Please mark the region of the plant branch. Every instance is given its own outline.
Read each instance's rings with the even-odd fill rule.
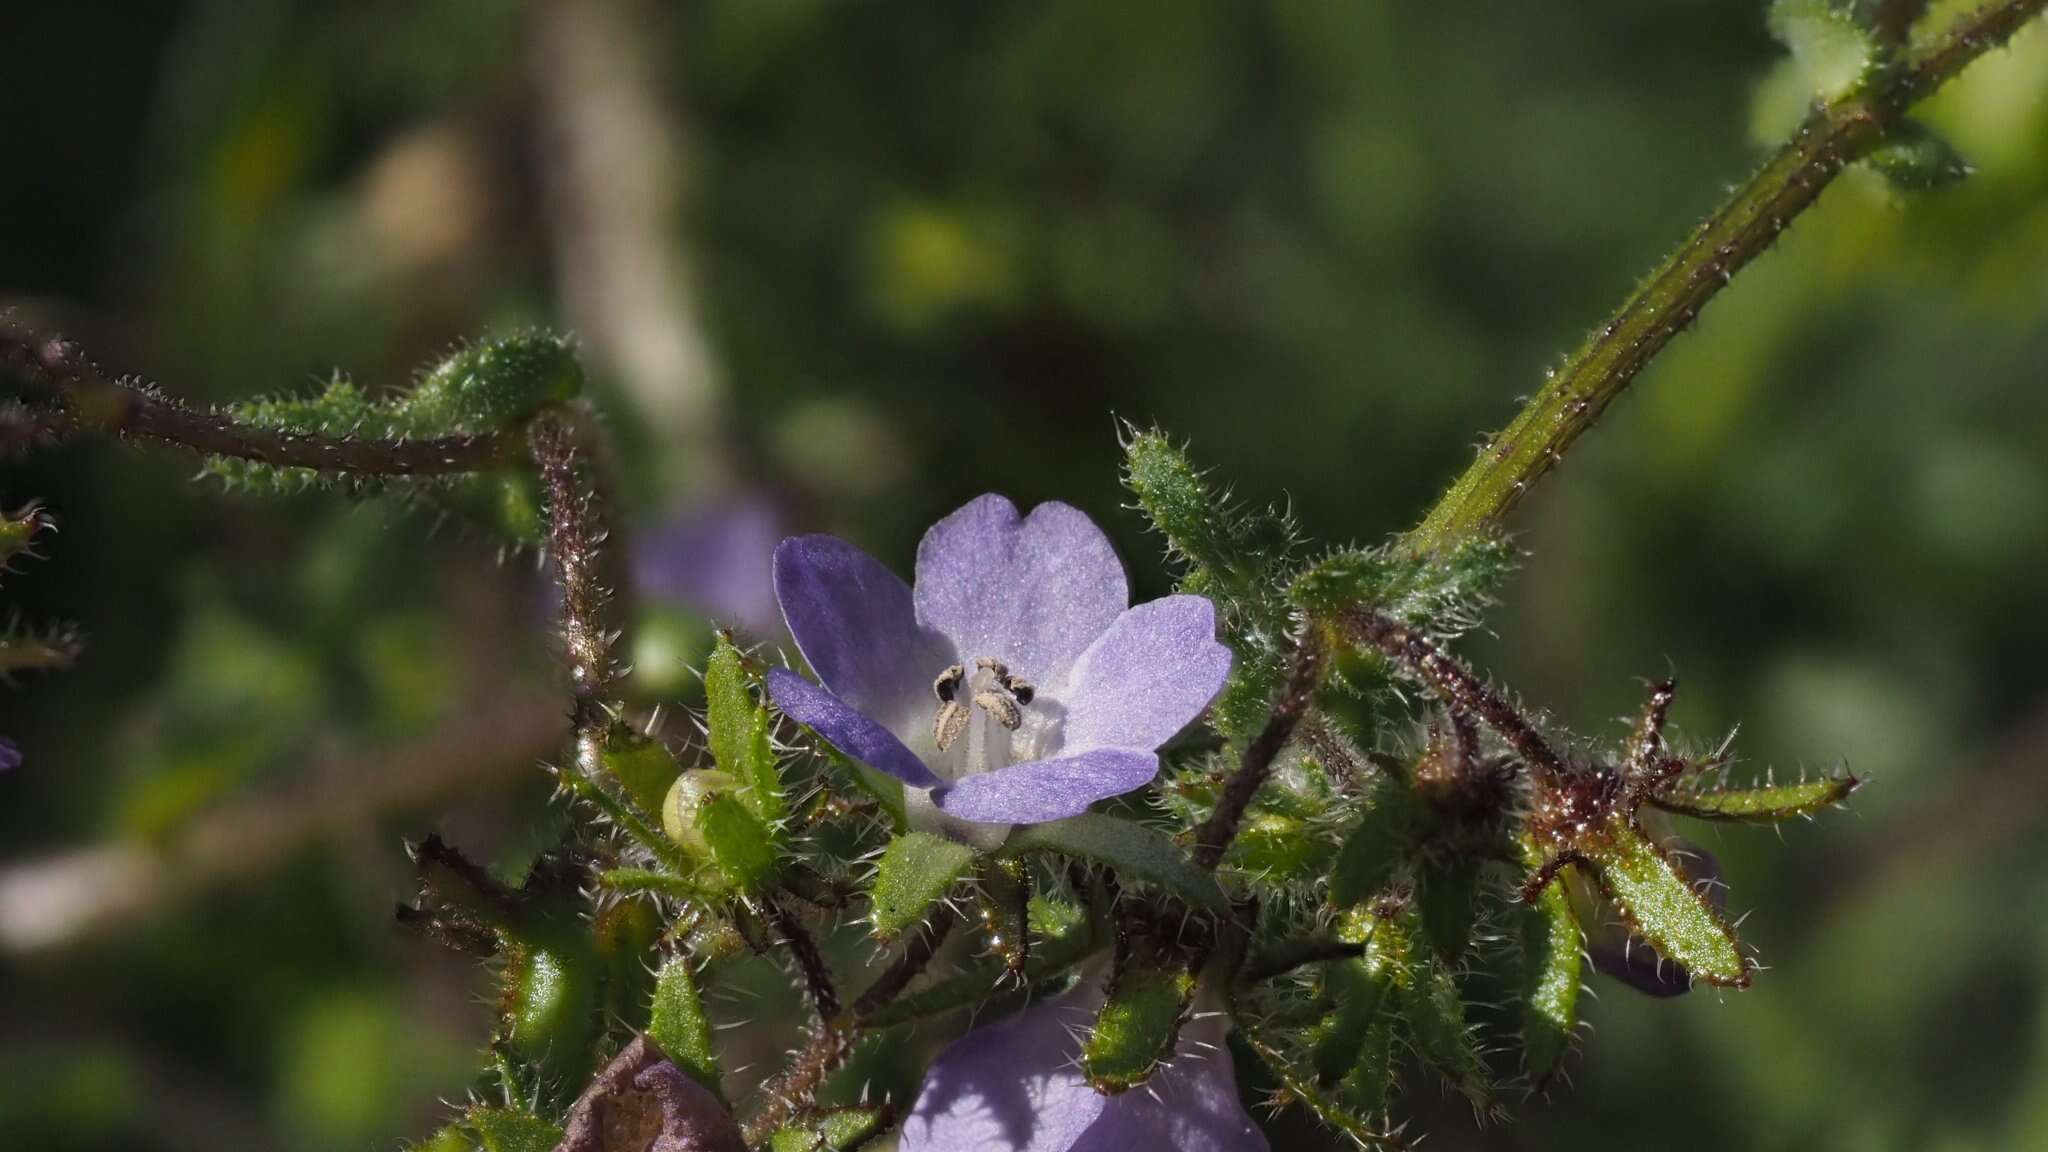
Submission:
[[[555,569],[561,595],[559,627],[563,652],[572,680],[572,718],[577,735],[578,765],[585,776],[595,781],[601,769],[603,743],[613,715],[609,696],[616,670],[610,651],[614,636],[605,626],[603,615],[608,596],[601,579],[599,547],[605,538],[597,501],[582,475],[582,453],[574,427],[562,413],[547,413],[534,421],[528,438],[548,509],[548,555]]]
[[[108,378],[71,343],[0,323],[0,372],[25,384],[24,397],[41,402],[24,412],[33,422],[33,433],[16,432],[12,439],[104,434],[165,444],[205,455],[231,457],[269,465],[373,476],[438,475],[477,472],[517,458],[517,440],[497,434],[402,440],[323,436],[248,427],[222,413],[196,410],[137,382]]]
[[[744,1126],[745,1140],[751,1147],[767,1139],[776,1129],[809,1106],[828,1077],[851,1055],[857,1035],[928,966],[958,918],[944,905],[922,932],[911,936],[897,960],[856,999],[851,1012],[823,1012],[818,1026],[786,1071],[763,1088],[764,1102]],[[777,906],[770,904],[772,917]]]
[[[1298,641],[1290,679],[1266,726],[1253,738],[1243,755],[1238,769],[1225,784],[1214,811],[1196,831],[1193,858],[1197,865],[1213,872],[1236,836],[1250,801],[1271,772],[1274,763],[1307,712],[1321,679],[1325,657],[1320,636],[1313,628]]]
[[[1666,345],[1752,260],[1765,251],[1847,166],[1878,144],[1909,108],[2048,8],[2048,0],[1997,0],[1964,17],[1936,41],[1892,66],[1877,67],[1847,93],[1817,107],[1793,136],[1633,292],[1620,308],[1558,369],[1507,427],[1498,433],[1410,536],[1408,543],[1419,551],[1432,550],[1505,517]]]

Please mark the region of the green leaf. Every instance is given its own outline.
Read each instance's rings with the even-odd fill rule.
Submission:
[[[617,780],[629,799],[641,808],[651,812],[661,811],[667,794],[681,772],[673,754],[661,743],[624,731],[613,731],[604,743],[602,759],[606,771]]]
[[[1854,0],[1774,0],[1768,21],[1773,34],[1790,49],[1811,86],[1821,96],[1831,99],[1845,94],[1861,80],[1880,55],[1877,40],[1859,16]]]
[[[1184,969],[1129,964],[1114,976],[1107,1001],[1083,1050],[1083,1071],[1092,1085],[1101,1093],[1115,1095],[1143,1083],[1162,1062],[1169,1058],[1195,988],[1195,978]]]
[[[720,1073],[709,1021],[704,1011],[689,957],[679,953],[665,957],[657,974],[646,1034],[681,1070],[716,1094],[720,1093]]]
[[[1748,985],[1750,974],[1731,929],[1687,879],[1624,815],[1615,815],[1604,829],[1577,846],[1584,857],[1591,862],[1594,879],[1632,929],[1665,958],[1684,966],[1694,977],[1719,985],[1741,987]]]
[[[1541,1091],[1560,1066],[1577,1025],[1577,1004],[1581,988],[1583,959],[1581,931],[1562,883],[1548,884],[1533,905],[1523,905],[1518,918],[1522,939],[1521,989],[1523,1006],[1522,1034],[1524,1065],[1533,1086]]]
[[[598,960],[587,938],[563,935],[567,938],[551,946],[524,944],[516,948],[506,971],[509,993],[505,1037],[512,1051],[526,1063],[541,1070],[539,1082],[573,1094],[594,1063],[599,1029],[601,981]],[[555,1103],[567,1104],[566,1096]]]
[[[1289,599],[1311,615],[1326,619],[1358,606],[1370,607],[1409,626],[1446,640],[1476,625],[1515,566],[1517,551],[1506,536],[1482,531],[1460,538],[1443,548],[1420,554],[1402,546],[1334,551],[1305,569],[1290,586]]]
[[[888,1117],[881,1109],[846,1108],[822,1112],[801,1124],[785,1127],[775,1133],[769,1144],[770,1152],[843,1152],[856,1148],[881,1132]]]
[[[1311,1062],[1321,1083],[1328,1085],[1340,1084],[1359,1064],[1369,1036],[1387,1018],[1392,985],[1381,964],[1368,956],[1329,964],[1324,975],[1326,994],[1336,1008],[1313,1032]]]
[[[1455,964],[1464,955],[1477,914],[1482,861],[1474,856],[1460,853],[1423,869],[1418,878],[1416,903],[1425,936],[1442,960]]]
[[[1417,978],[1404,997],[1405,1015],[1417,1049],[1427,1062],[1436,1067],[1476,1110],[1489,1107],[1492,1096],[1491,1076],[1477,1048],[1473,1031],[1467,1024],[1463,997],[1448,968],[1432,958],[1417,963]]]
[[[1055,852],[1110,866],[1122,877],[1154,883],[1190,905],[1221,914],[1229,911],[1228,901],[1212,875],[1194,865],[1171,837],[1156,829],[1100,813],[1088,812],[1059,821],[1025,826],[1011,836],[1000,851],[1008,857],[1036,852]]]
[[[563,1134],[557,1126],[525,1111],[508,1108],[476,1108],[467,1114],[461,1124],[475,1134],[484,1152],[550,1152],[562,1138]]]
[[[1758,823],[1772,823],[1818,811],[1843,801],[1861,785],[1862,781],[1854,775],[1846,774],[1841,776],[1819,777],[1790,784],[1764,786],[1745,789],[1718,789],[1675,792],[1651,797],[1650,803],[1667,811],[1706,820]]]
[[[393,416],[411,436],[432,437],[499,431],[520,423],[548,404],[572,400],[582,391],[583,371],[568,340],[546,333],[529,333],[484,341],[459,348],[428,371],[410,393],[393,405]]]
[[[705,677],[710,748],[717,767],[738,783],[738,795],[764,824],[773,830],[784,818],[786,803],[771,741],[771,722],[767,708],[756,700],[743,656],[726,634],[721,634],[708,663]]]
[[[1370,898],[1388,883],[1403,858],[1421,813],[1412,791],[1403,783],[1383,774],[1372,790],[1370,804],[1359,824],[1347,835],[1331,873],[1330,901],[1339,908],[1354,906]]]
[[[757,895],[771,885],[778,870],[779,854],[774,836],[736,792],[717,792],[706,797],[696,812],[695,827],[716,870],[738,892]]]
[[[879,860],[870,886],[870,914],[875,933],[886,939],[921,921],[933,906],[973,864],[977,854],[971,847],[931,833],[913,832],[893,839]]]
[[[1887,129],[1884,139],[1865,156],[1866,161],[1895,187],[1910,192],[1930,191],[1954,185],[1970,176],[1974,168],[1944,137],[1920,121],[1906,118],[1899,120]]]
[[[1125,482],[1154,526],[1165,536],[1173,553],[1192,567],[1225,574],[1238,568],[1241,558],[1229,515],[1211,496],[1201,476],[1184,453],[1161,432],[1147,431],[1131,434],[1126,445]]]

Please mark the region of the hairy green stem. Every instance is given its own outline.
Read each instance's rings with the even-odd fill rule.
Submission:
[[[1509,425],[1497,434],[1407,539],[1419,552],[1434,549],[1504,518],[1650,362],[1740,270],[1769,247],[1797,215],[1813,204],[1841,170],[1876,146],[1906,110],[2048,8],[2048,0],[1997,0],[1964,17],[1940,38],[1892,66],[1879,66],[1848,92],[1816,108],[1793,137],[1679,248],[1664,260],[1609,319],[1555,372]]]
[[[517,459],[517,438],[493,434],[405,440],[323,436],[249,427],[222,413],[197,411],[170,397],[131,382],[108,378],[71,343],[0,323],[0,372],[25,384],[24,397],[39,402],[29,411],[35,426],[16,436],[61,438],[94,432],[162,443],[205,455],[237,458],[268,465],[366,476],[443,475],[481,471]]]

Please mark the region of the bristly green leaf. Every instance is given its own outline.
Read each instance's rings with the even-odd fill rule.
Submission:
[[[673,954],[665,958],[657,975],[647,1031],[648,1037],[684,1072],[716,1094],[720,1092],[720,1073],[709,1022],[704,1012],[694,974],[687,955]]]
[[[1055,852],[1111,866],[1124,880],[1138,880],[1156,884],[1193,907],[1226,914],[1229,902],[1211,874],[1195,866],[1172,838],[1159,830],[1100,813],[1088,812],[1059,821],[1026,826],[1014,833],[1001,850],[1006,857],[1036,852]]]
[[[716,766],[739,784],[737,795],[770,830],[777,828],[784,817],[786,803],[770,737],[771,721],[767,708],[756,700],[744,658],[727,634],[720,634],[707,666],[705,679],[710,746]]]
[[[880,857],[870,885],[870,918],[877,936],[891,938],[924,919],[930,910],[972,866],[977,857],[974,848],[931,833],[912,832],[893,839]]]
[[[1657,950],[1658,954],[1685,967],[1695,977],[1718,985],[1742,987],[1750,982],[1750,972],[1731,929],[1697,889],[1624,815],[1616,814],[1605,828],[1579,842],[1578,849],[1591,863],[1594,879],[1634,932]]]
[[[888,1113],[881,1109],[845,1108],[818,1113],[800,1124],[782,1128],[770,1139],[769,1152],[845,1152],[858,1147],[880,1133],[888,1120]]]
[[[634,804],[649,812],[662,812],[669,791],[682,771],[674,755],[662,744],[628,731],[614,730],[605,741],[602,756],[604,766]]]
[[[1430,863],[1419,870],[1417,877],[1416,908],[1425,937],[1441,959],[1450,964],[1459,962],[1466,951],[1477,915],[1484,861],[1470,854],[1459,853]]]
[[[550,1152],[562,1138],[562,1131],[553,1123],[527,1112],[510,1108],[485,1108],[479,1107],[466,1114],[460,1125],[474,1134],[484,1152]]]
[[[4,569],[16,556],[35,555],[31,550],[37,536],[53,528],[54,519],[38,505],[32,503],[11,514],[0,516],[0,569]]]
[[[1163,1061],[1169,1059],[1195,989],[1195,978],[1183,968],[1130,963],[1116,974],[1096,1024],[1083,1049],[1082,1067],[1091,1085],[1104,1094],[1119,1094],[1143,1083]]]
[[[1232,740],[1247,740],[1265,722],[1272,698],[1284,682],[1294,627],[1291,608],[1279,591],[1294,563],[1295,532],[1287,516],[1275,511],[1244,513],[1212,494],[1186,455],[1160,432],[1130,430],[1127,435],[1125,481],[1156,528],[1167,538],[1171,557],[1185,565],[1181,590],[1209,597],[1219,610],[1219,634],[1235,655],[1230,678],[1211,711],[1212,726]]]
[[[1417,961],[1417,978],[1403,999],[1406,1018],[1418,1052],[1460,1092],[1475,1109],[1484,1110],[1491,1106],[1493,1092],[1491,1078],[1466,1019],[1463,997],[1447,966],[1431,958]]]
[[[736,792],[717,792],[706,797],[696,812],[695,827],[706,849],[710,862],[735,890],[749,895],[766,891],[776,875],[779,855],[775,837],[747,805],[740,800]]]
[[[1404,783],[1383,775],[1371,790],[1370,806],[1357,826],[1347,835],[1330,876],[1330,902],[1337,907],[1352,907],[1370,898],[1388,883],[1403,858],[1423,816],[1412,790]]]
[[[581,393],[584,373],[569,341],[542,331],[482,341],[457,349],[423,375],[413,389],[390,407],[395,422],[413,437],[435,437],[496,431],[516,426],[548,404],[572,400]]]
[[[1577,1003],[1581,988],[1583,959],[1581,931],[1562,883],[1551,883],[1541,893],[1533,905],[1523,905],[1518,918],[1522,939],[1521,989],[1523,1012],[1522,1034],[1524,1065],[1533,1089],[1542,1090],[1555,1074],[1568,1050],[1578,1020]]]
[[[1928,191],[1947,187],[1963,181],[1974,169],[1945,137],[1919,120],[1901,118],[1888,127],[1883,141],[1870,151],[1864,159],[1896,188],[1912,192]]]
[[[1771,784],[1752,788],[1679,790],[1651,796],[1650,803],[1669,812],[1707,820],[1758,823],[1772,823],[1806,815],[1842,802],[1863,783],[1853,774],[1813,778],[1789,784]]]
[[[1361,958],[1341,960],[1327,966],[1323,978],[1327,998],[1335,1004],[1335,1010],[1312,1031],[1311,1061],[1319,1081],[1327,1086],[1340,1084],[1357,1069],[1371,1034],[1391,1018],[1393,982],[1382,957],[1369,954]]]
[[[516,948],[505,972],[508,995],[503,1035],[512,1052],[540,1073],[537,1081],[553,1091],[567,1093],[552,1103],[565,1106],[594,1066],[601,1011],[599,962],[588,937],[561,932],[562,939],[547,945],[523,944]]]
[[[1392,617],[1411,628],[1447,641],[1477,625],[1484,611],[1494,603],[1499,589],[1514,569],[1518,553],[1508,537],[1494,532],[1479,532],[1461,537],[1443,549],[1421,553],[1399,546],[1337,550],[1308,566],[1293,582],[1288,593],[1294,603],[1314,617],[1329,618],[1355,607],[1368,607]]]

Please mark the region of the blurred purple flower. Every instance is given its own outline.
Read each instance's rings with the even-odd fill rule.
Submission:
[[[771,671],[768,686],[778,706],[848,755],[899,779],[951,818],[986,824],[1041,823],[1079,814],[1095,801],[1141,788],[1158,773],[1157,748],[1202,713],[1224,683],[1232,656],[1214,637],[1214,607],[1204,597],[1177,595],[1131,608],[1124,570],[1105,536],[1086,515],[1062,503],[1042,503],[1027,518],[1002,496],[986,494],[931,527],[917,550],[915,591],[876,560],[838,538],[816,535],[786,539],[774,553],[775,590],[789,631],[823,688],[783,668]]]
[[[781,513],[765,498],[750,495],[704,506],[670,518],[650,528],[634,543],[633,563],[635,587],[643,597],[679,605],[733,627],[757,641],[779,635],[781,619],[773,588],[772,557],[784,531]]]
[[[1662,956],[1652,945],[1620,926],[1589,933],[1587,949],[1595,969],[1649,996],[1664,998],[1680,996],[1692,990],[1693,977],[1685,966]],[[1726,892],[1717,859],[1692,841],[1680,839],[1670,846],[1670,854],[1680,870],[1718,912],[1725,912]]]
[[[19,767],[23,760],[22,754],[18,746],[12,739],[0,737],[0,771],[8,771]]]
[[[1183,1028],[1175,1058],[1139,1088],[1114,1096],[1099,1095],[1086,1081],[1078,1067],[1082,1038],[1105,997],[1100,983],[1086,981],[1069,992],[962,1037],[942,1052],[930,1069],[902,1133],[899,1152],[1205,1152],[1267,1152],[1268,1142],[1242,1107],[1230,1056],[1224,1046],[1225,1020],[1215,1012],[1193,1019]]]

